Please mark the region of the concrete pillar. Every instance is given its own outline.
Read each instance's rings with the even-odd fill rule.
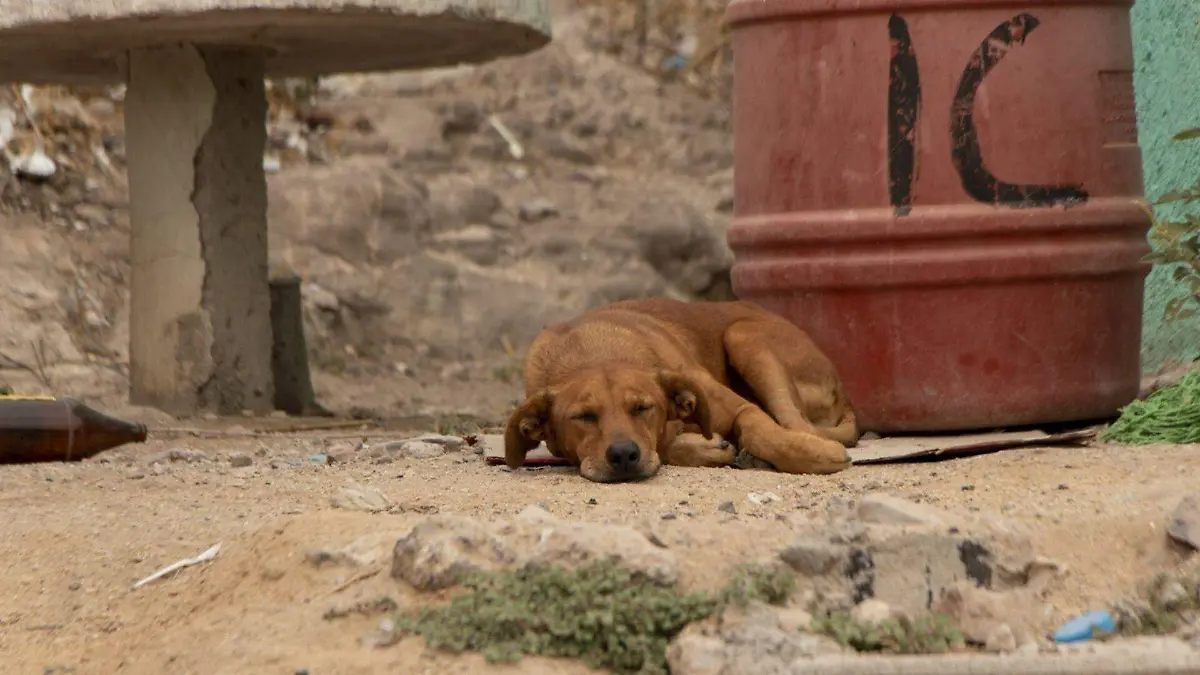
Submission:
[[[125,110],[131,220],[131,401],[184,416],[207,410],[228,415],[248,410],[264,414],[272,409],[271,333],[267,259],[266,185],[261,163],[266,139],[265,58],[263,52],[180,45],[130,52]]]

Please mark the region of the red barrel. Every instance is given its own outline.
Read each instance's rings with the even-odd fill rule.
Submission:
[[[735,256],[734,291],[803,327],[836,363],[864,428],[881,432],[960,430],[1089,419],[1111,415],[1137,394],[1148,215],[1140,205],[1142,182],[1132,78],[1131,0],[733,0],[729,7],[734,53],[735,220],[727,236]]]

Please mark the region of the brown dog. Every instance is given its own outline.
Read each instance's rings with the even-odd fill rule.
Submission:
[[[748,302],[686,302],[659,298],[621,302],[596,308],[571,321],[546,327],[534,340],[525,362],[526,399],[507,422],[505,460],[513,469],[522,465],[526,454],[544,440],[550,452],[578,466],[583,477],[600,483],[652,477],[663,463],[680,466],[716,466],[732,464],[739,448],[787,473],[833,473],[850,466],[845,446],[854,446],[859,436],[852,406],[843,393],[835,368],[805,333],[787,321]]]

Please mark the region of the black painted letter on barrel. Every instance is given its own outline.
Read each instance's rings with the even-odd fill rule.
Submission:
[[[1034,185],[1020,185],[1001,182],[985,168],[973,116],[976,93],[987,75],[1001,60],[1014,45],[1020,45],[1039,24],[1038,18],[1023,12],[993,30],[972,56],[962,74],[951,109],[952,160],[967,193],[977,201],[1015,208],[1049,207],[1059,204],[1069,205],[1088,201],[1088,193],[1079,185],[1052,186]]]
[[[915,144],[921,99],[918,63],[907,22],[899,16],[893,15],[889,19],[888,27],[891,46],[888,101],[888,171],[890,199],[897,216],[906,216],[912,208],[913,188],[916,172],[916,159]]]

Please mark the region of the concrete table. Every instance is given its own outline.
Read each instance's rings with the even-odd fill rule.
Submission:
[[[266,139],[265,77],[307,77],[330,73],[427,68],[479,62],[534,51],[550,41],[549,0],[0,0],[0,80],[65,84],[126,83],[125,117],[131,220],[131,401],[173,413],[271,411],[273,400],[270,309],[267,264],[266,186],[262,160]]]

